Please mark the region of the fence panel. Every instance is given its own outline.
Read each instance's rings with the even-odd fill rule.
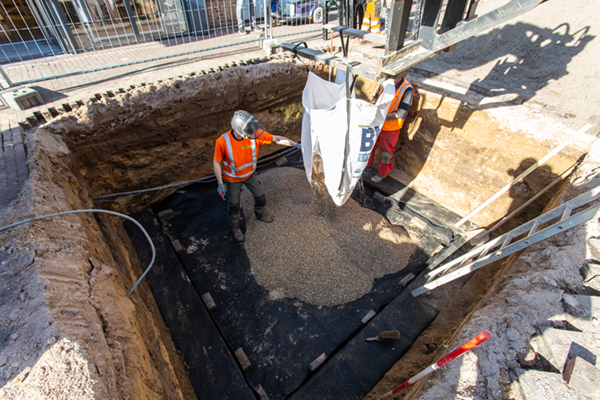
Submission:
[[[273,38],[320,32],[324,20],[335,21],[337,14],[335,3],[325,4],[325,0],[63,0],[0,0],[0,62],[8,79],[0,80],[1,89],[6,89],[11,80],[13,86],[55,80],[56,84],[48,89],[57,90],[66,87],[64,82],[59,83],[59,79],[84,73],[110,69],[252,42],[257,40],[261,31]],[[326,5],[334,9],[326,14]]]

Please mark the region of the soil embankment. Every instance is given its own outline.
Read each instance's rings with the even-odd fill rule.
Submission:
[[[38,398],[57,393],[58,398],[100,398],[189,399],[195,396],[184,368],[147,286],[143,281],[129,297],[124,296],[147,266],[140,265],[119,217],[87,213],[46,219],[3,232],[2,262],[4,267],[2,289],[2,337],[6,340],[0,351],[2,397],[11,398]],[[172,192],[177,188],[100,204],[91,202],[94,196],[200,178],[211,173],[213,144],[217,136],[228,129],[229,116],[234,109],[244,108],[256,113],[274,134],[286,135],[297,130],[301,113],[298,99],[305,70],[289,62],[235,67],[212,75],[201,75],[144,86],[78,109],[26,134],[30,177],[18,199],[3,215],[4,225],[29,217],[66,211],[108,207],[126,213],[146,206]],[[296,81],[297,91],[289,91]],[[265,154],[274,150],[266,147]]]

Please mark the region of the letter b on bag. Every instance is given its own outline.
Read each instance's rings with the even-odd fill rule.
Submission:
[[[375,136],[376,134],[374,129],[370,127],[368,128],[363,128],[362,131],[362,140],[360,152],[368,152],[372,150],[374,143]]]

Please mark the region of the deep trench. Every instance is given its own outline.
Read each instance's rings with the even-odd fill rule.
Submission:
[[[256,398],[259,384],[271,399],[361,398],[366,395],[411,346],[436,317],[447,296],[471,279],[464,277],[438,296],[413,298],[409,292],[423,283],[423,271],[428,260],[464,232],[496,221],[508,212],[503,205],[457,230],[454,224],[470,205],[456,205],[478,187],[480,198],[504,184],[507,164],[513,177],[536,160],[521,156],[529,151],[521,148],[512,158],[503,153],[502,146],[478,147],[469,139],[476,135],[500,135],[513,141],[516,134],[500,129],[485,133],[490,118],[449,97],[420,90],[404,127],[397,147],[395,172],[379,185],[370,184],[368,172],[352,199],[387,218],[391,223],[420,234],[421,246],[404,270],[376,280],[370,293],[351,303],[334,307],[318,307],[288,298],[269,301],[268,292],[259,286],[247,272],[248,262],[227,232],[224,207],[218,200],[213,179],[181,187],[95,201],[98,206],[129,213],[147,228],[159,251],[156,264],[146,278],[198,398]],[[86,117],[95,122],[64,130],[66,122],[49,129],[60,132],[74,154],[73,169],[88,184],[92,197],[201,178],[210,177],[213,145],[218,134],[226,130],[230,114],[236,109],[248,109],[257,115],[271,132],[299,140],[301,120],[301,94],[306,74],[303,67],[282,63],[234,68],[182,81],[168,82],[89,108]],[[565,156],[551,167],[542,168],[502,200],[513,209],[558,175],[556,171],[573,160]],[[201,230],[209,242],[219,243],[219,247],[191,257],[177,246],[187,247],[191,230]],[[139,231],[125,223],[141,265],[147,265],[150,249]],[[365,346],[365,339],[394,328],[402,332],[400,341]],[[540,213],[552,192],[525,210],[518,218],[506,225],[505,230]],[[497,160],[476,176],[468,162],[478,159]],[[216,275],[221,269],[238,276],[222,291]],[[234,353],[242,347],[252,366],[243,372]],[[302,168],[299,154],[287,154],[286,168]],[[272,321],[281,321],[279,335],[261,335]],[[201,297],[209,291],[217,302],[217,308],[209,311]],[[426,189],[428,179],[418,179],[426,175],[438,177],[439,187]],[[324,352],[327,360],[312,372],[308,366]],[[239,86],[225,91],[223,83],[235,79]],[[361,319],[373,309],[377,316],[362,324]],[[403,286],[398,283],[411,273],[415,277]],[[203,273],[197,266],[200,259],[209,265]],[[364,81],[356,87],[367,91],[371,85]],[[383,202],[374,199],[377,191],[387,197]],[[296,334],[296,343],[291,343],[285,334]],[[279,168],[272,162],[258,170]],[[494,282],[482,283],[482,297],[486,287]],[[315,346],[311,342],[314,337],[321,338]],[[271,146],[262,156],[275,151]],[[327,71],[317,70],[324,77]]]
[[[191,245],[190,234],[220,245],[210,248],[206,246],[200,252],[226,254],[230,256],[200,254],[174,250],[173,246],[165,246],[170,261],[159,259],[157,263],[178,264],[193,289],[181,302],[190,304],[196,301],[201,308],[199,300],[204,293],[210,292],[219,306],[202,320],[215,325],[215,333],[221,336],[224,347],[232,353],[239,347],[244,348],[253,366],[238,378],[245,381],[253,388],[261,385],[269,394],[269,398],[312,398],[318,394],[303,393],[309,389],[315,391],[321,379],[319,371],[325,371],[329,388],[336,386],[347,395],[364,396],[364,387],[372,386],[422,331],[436,314],[435,309],[421,306],[405,307],[411,300],[407,292],[412,286],[404,288],[398,284],[409,274],[418,275],[435,248],[448,239],[431,224],[431,231],[421,233],[423,246],[413,256],[411,263],[401,271],[376,280],[370,293],[348,304],[331,307],[317,307],[295,299],[281,299],[269,301],[269,292],[260,287],[249,274],[248,263],[238,245],[228,236],[222,204],[216,203],[221,212],[220,226],[215,226],[215,185],[198,184],[194,187],[185,187],[185,193],[176,193],[148,210],[132,215],[141,221],[159,220],[162,229],[171,240],[178,240],[184,249]],[[369,368],[373,375],[361,380],[361,387],[352,388],[338,372],[327,372],[329,362],[337,363],[337,355],[346,356],[346,346],[364,341],[364,337],[377,336],[377,330],[398,317],[399,312],[408,324],[392,324],[403,331],[403,342],[394,345],[372,346],[368,353],[349,351],[360,365],[375,357],[382,360]],[[355,201],[386,216],[390,219],[408,222],[408,217],[395,204],[374,202],[372,187],[366,187],[355,195]],[[174,329],[180,316],[172,298],[166,300],[155,297],[176,344],[190,341]],[[203,386],[202,382],[216,382],[198,374],[191,381],[207,398],[244,398],[244,391],[224,394],[221,389],[225,382],[218,380],[215,386]],[[165,267],[157,265],[147,278],[154,292],[179,291],[185,281],[170,282],[164,278]],[[148,253],[139,234],[133,229],[128,229],[140,256]],[[185,361],[188,367],[202,365],[202,354],[189,353]],[[315,372],[308,371],[308,365],[324,352],[328,357]],[[218,376],[230,378],[241,372],[230,364],[226,373],[220,368]],[[223,282],[217,278],[221,274],[240,275],[227,281],[228,290],[221,290]],[[375,321],[364,324],[359,321],[372,310],[379,316]],[[268,335],[269,327],[275,320],[279,335]],[[287,155],[289,165],[301,165],[301,159]],[[212,377],[218,367],[212,366],[203,373]],[[213,264],[219,266],[197,269],[197,264]],[[158,217],[164,210],[172,210],[165,219]],[[315,343],[315,336],[329,339]],[[155,231],[152,236],[159,241],[160,232]],[[275,366],[267,364],[272,359],[277,360]],[[265,349],[257,353],[251,350],[261,347]],[[236,300],[242,291],[244,301]],[[288,341],[290,335],[294,336],[293,344]],[[191,210],[206,208],[205,212]],[[254,318],[255,324],[247,323]]]

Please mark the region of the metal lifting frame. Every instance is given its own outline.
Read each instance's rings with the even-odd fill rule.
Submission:
[[[470,273],[489,264],[528,247],[600,216],[600,203],[590,207],[572,216],[572,211],[600,198],[600,185],[566,203],[522,225],[511,231],[481,245],[469,252],[433,270],[424,276],[429,279],[427,283],[411,292],[414,297],[418,296]],[[539,231],[538,230],[541,226],[559,218],[559,221]],[[511,245],[511,241],[522,236],[526,236]],[[433,280],[437,275],[442,275],[438,278]]]
[[[377,81],[385,79],[389,76],[397,76],[406,72],[411,67],[439,52],[450,49],[453,45],[512,19],[532,9],[543,0],[511,0],[506,4],[481,16],[475,16],[475,10],[479,0],[449,0],[445,8],[442,0],[425,0],[420,26],[412,27],[418,30],[418,37],[405,46],[405,42],[413,0],[394,0],[387,23],[388,27],[386,35],[378,35],[347,27],[325,25],[322,29],[338,32],[341,38],[344,57],[335,56],[306,48],[299,48],[293,43],[274,43],[272,47],[280,47],[297,55],[333,67],[347,69],[348,39],[354,37],[385,45],[384,56],[377,60],[377,65],[355,65],[350,68],[351,73]],[[440,15],[444,7],[444,16]],[[344,36],[348,37],[344,43]]]

